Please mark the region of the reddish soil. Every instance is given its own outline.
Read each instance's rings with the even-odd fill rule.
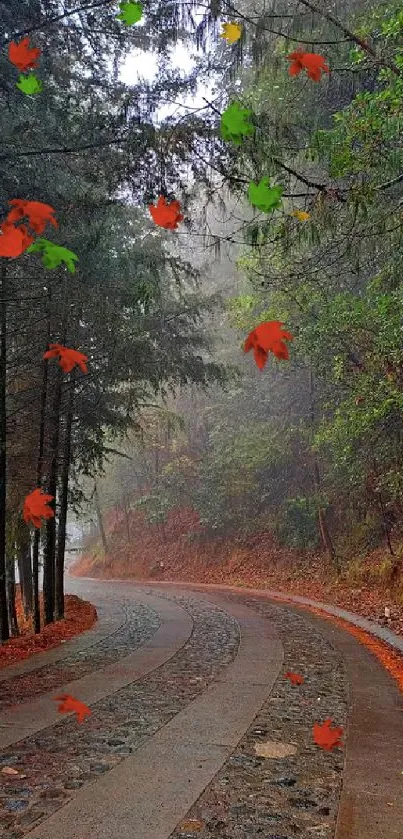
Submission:
[[[121,515],[108,513],[108,557],[104,558],[99,543],[89,545],[85,553],[69,571],[76,576],[88,576],[106,579],[120,578],[170,580],[267,588],[298,595],[340,606],[389,627],[398,634],[403,635],[403,600],[401,582],[395,580],[395,587],[391,588],[385,569],[385,562],[388,558],[384,548],[379,548],[354,566],[346,564],[339,578],[322,556],[280,547],[269,532],[237,538],[218,538],[212,541],[204,541],[197,514],[189,508],[171,512],[165,525],[148,526],[140,512],[130,514],[130,543],[128,539],[127,526]],[[385,605],[391,609],[391,619],[384,619]]]
[[[19,637],[11,639],[0,646],[0,669],[12,664],[18,663],[36,654],[60,645],[62,641],[69,639],[91,628],[97,620],[97,613],[94,606],[74,595],[65,595],[65,618],[44,627],[40,633],[35,635],[32,630],[32,623],[24,617],[19,589],[17,588],[16,609],[20,633]],[[43,626],[43,603],[41,598],[41,621]]]

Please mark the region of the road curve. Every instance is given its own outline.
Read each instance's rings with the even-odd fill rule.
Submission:
[[[0,781],[0,836],[36,839],[130,839],[176,839],[190,835],[180,827],[185,818],[202,839],[262,839],[289,839],[296,835],[326,839],[402,839],[403,697],[380,663],[348,633],[322,619],[288,604],[274,603],[262,592],[187,584],[112,582],[68,578],[67,590],[103,606],[97,627],[59,649],[32,659],[0,683],[0,700],[3,687],[18,694],[17,708],[6,708],[0,715],[0,764],[17,768],[27,779]],[[346,728],[344,751],[324,752],[312,743],[311,722],[331,716]],[[61,692],[71,693],[92,707],[92,716],[82,725],[57,713],[52,697]],[[282,678],[286,669],[301,670],[307,679],[297,692]],[[274,748],[288,749],[287,755],[264,759],[255,748]],[[52,690],[39,692],[43,672]],[[30,679],[35,689],[35,697],[29,695]],[[69,681],[56,681],[68,674]]]

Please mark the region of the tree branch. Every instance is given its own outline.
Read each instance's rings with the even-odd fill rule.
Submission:
[[[42,22],[29,28],[17,32],[10,36],[3,39],[6,44],[11,41],[28,35],[36,31],[41,31],[46,27],[61,20],[69,17],[82,11],[85,11],[104,6],[113,2],[113,0],[97,0],[99,1],[87,6],[79,6],[72,10],[68,11],[49,19],[46,19]]]
[[[398,67],[392,62],[386,61],[378,56],[377,52],[365,41],[350,30],[330,12],[320,9],[308,0],[299,0],[300,3],[315,13],[323,17],[338,28],[345,34],[347,38],[355,43],[375,60],[377,64],[382,65],[386,67],[399,77],[403,76]]]

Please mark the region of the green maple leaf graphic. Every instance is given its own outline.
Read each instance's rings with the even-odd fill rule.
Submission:
[[[224,111],[221,117],[221,123],[220,127],[221,137],[226,141],[231,141],[237,145],[241,145],[243,137],[253,133],[254,127],[247,121],[252,115],[252,111],[242,107],[237,103],[233,103]]]
[[[251,180],[248,190],[248,196],[250,203],[256,207],[261,211],[267,213],[272,211],[280,205],[283,191],[283,187],[279,186],[270,187],[269,178],[264,178],[257,184]]]
[[[143,13],[143,5],[139,2],[120,2],[120,14],[116,17],[121,20],[126,24],[124,25],[131,25],[136,23],[142,19]]]
[[[45,267],[51,269],[57,268],[64,262],[70,273],[75,273],[75,266],[74,261],[78,260],[78,256],[69,249],[56,245],[48,239],[40,238],[27,249],[27,253],[40,252],[42,253],[42,262]]]
[[[16,85],[22,92],[28,95],[32,95],[41,92],[43,88],[42,82],[36,77],[34,73],[30,73],[29,75],[20,75],[19,80]]]

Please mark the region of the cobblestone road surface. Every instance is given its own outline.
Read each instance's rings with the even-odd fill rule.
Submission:
[[[18,775],[0,774],[0,839],[90,839],[187,839],[192,836],[208,839],[402,839],[403,703],[397,688],[375,659],[346,633],[324,621],[260,597],[218,590],[205,592],[171,586],[125,584],[69,579],[68,590],[103,606],[100,624],[59,651],[57,661],[42,655],[36,669],[33,661],[18,667],[18,674],[0,679],[0,732],[7,727],[7,748],[0,749],[0,766],[18,769]],[[91,701],[91,692],[85,696],[93,714],[80,726],[72,715],[55,718],[50,692],[61,693],[67,682],[71,692],[93,678],[99,681],[106,667],[102,698]],[[343,727],[345,748],[328,752],[317,747],[312,740],[312,723],[330,718]],[[159,666],[119,684],[110,678],[111,666],[151,655],[159,637]],[[34,713],[41,701],[40,729],[19,740],[18,714]],[[304,674],[304,684],[295,688],[283,676],[288,671]],[[10,706],[15,706],[15,723],[10,730]],[[387,714],[377,714],[378,703],[386,703]],[[101,625],[103,620],[113,628],[106,636]],[[377,778],[372,770],[377,760]]]

